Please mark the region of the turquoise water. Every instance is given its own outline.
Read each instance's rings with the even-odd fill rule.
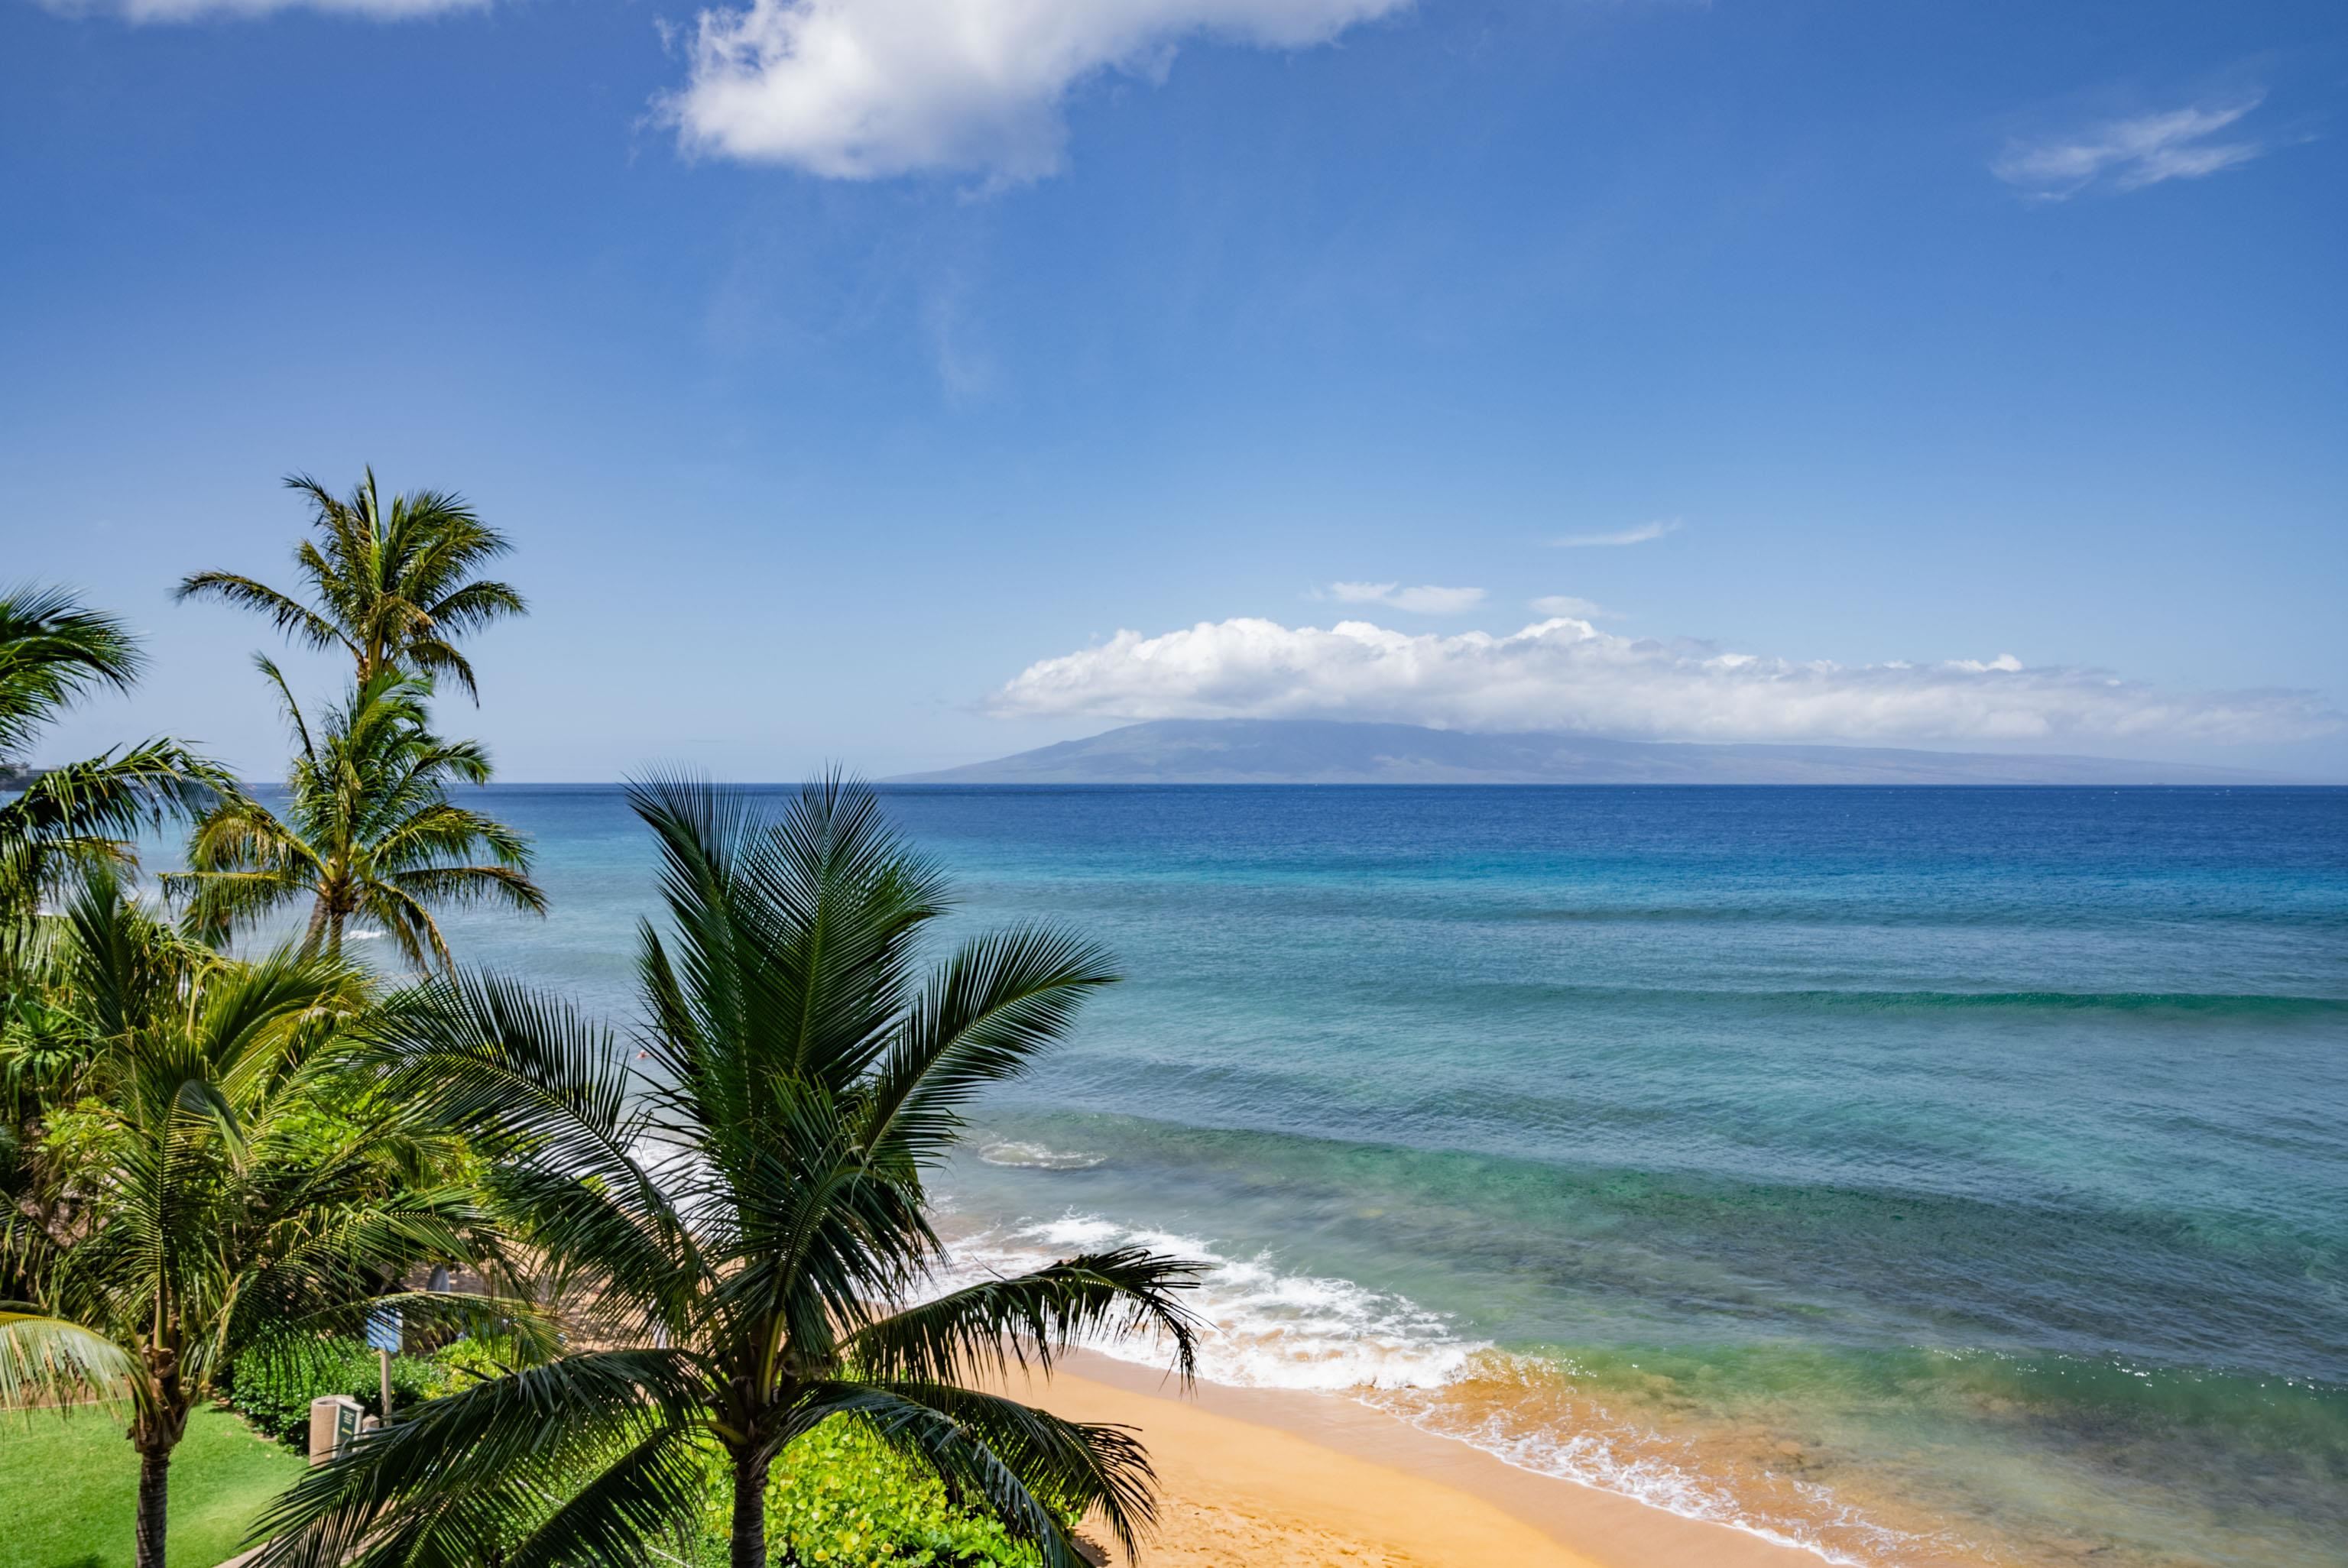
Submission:
[[[1212,1377],[1347,1392],[1526,1464],[1869,1563],[2348,1563],[2348,790],[1205,789],[890,791],[897,820],[962,878],[962,926],[1049,916],[1106,940],[1128,972],[1049,1071],[983,1107],[975,1152],[941,1182],[973,1266],[1135,1236],[1222,1262],[1207,1290]],[[614,790],[498,789],[499,813],[535,835],[556,913],[543,923],[469,914],[449,926],[469,958],[520,969],[624,1013],[632,923],[652,905],[650,853]]]

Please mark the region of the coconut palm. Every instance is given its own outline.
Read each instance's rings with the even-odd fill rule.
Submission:
[[[57,1144],[49,1136],[83,1122],[70,1109],[99,1094],[92,1073],[108,1040],[124,1033],[129,1016],[152,1009],[171,988],[209,965],[211,955],[122,895],[115,867],[100,861],[85,869],[68,910],[15,921],[0,931],[0,992],[6,1012],[0,1025],[0,1298],[16,1300],[30,1295],[40,1237],[72,1237],[85,1229],[84,1194],[70,1182],[53,1180]],[[25,1228],[7,1231],[10,1219]]]
[[[397,495],[385,507],[371,466],[347,497],[337,497],[308,475],[291,476],[284,482],[310,501],[314,538],[300,544],[294,557],[310,595],[306,600],[237,573],[201,571],[183,579],[177,598],[213,598],[265,613],[289,637],[317,650],[343,649],[352,657],[361,686],[387,668],[452,678],[479,702],[474,671],[456,645],[466,636],[503,617],[526,613],[525,600],[508,583],[477,579],[471,574],[512,547],[501,532],[484,524],[459,496],[433,489]]]
[[[20,919],[74,866],[129,860],[131,838],[142,822],[162,814],[191,812],[208,801],[225,775],[173,741],[152,740],[42,771],[13,768],[41,732],[79,700],[101,689],[129,690],[143,662],[135,641],[116,620],[88,609],[68,593],[52,588],[0,589],[0,774],[21,788],[0,806],[0,920]]]
[[[22,1206],[0,1215],[0,1239],[29,1300],[0,1302],[0,1405],[71,1407],[96,1395],[115,1399],[140,1461],[135,1536],[138,1568],[163,1568],[170,1459],[192,1409],[217,1391],[236,1357],[258,1347],[297,1348],[324,1331],[353,1332],[371,1312],[402,1309],[416,1321],[479,1323],[534,1332],[535,1318],[513,1301],[385,1288],[425,1259],[489,1256],[473,1197],[458,1187],[409,1185],[400,1168],[428,1169],[436,1134],[395,1097],[348,1093],[353,1020],[369,1002],[365,977],[341,963],[281,949],[252,964],[221,958],[140,912],[103,868],[75,895],[58,938],[77,1017],[97,1045],[71,1123],[54,1116],[42,1155],[44,1181],[74,1195],[71,1224],[46,1226]]]
[[[937,1292],[943,1247],[924,1210],[924,1175],[955,1142],[973,1095],[1023,1073],[1069,1029],[1084,996],[1115,978],[1097,948],[1050,927],[975,936],[925,969],[916,946],[947,900],[942,874],[892,835],[870,791],[834,781],[808,787],[778,820],[705,785],[665,779],[631,787],[631,801],[659,845],[671,936],[640,930],[641,1072],[570,1008],[495,978],[448,977],[387,1041],[390,1091],[470,1129],[492,1162],[492,1201],[520,1246],[542,1257],[596,1344],[419,1406],[297,1482],[259,1527],[270,1568],[421,1568],[475,1563],[641,1565],[664,1532],[698,1520],[709,1462],[730,1470],[733,1568],[767,1568],[766,1495],[772,1464],[792,1443],[829,1420],[857,1422],[1038,1547],[1052,1568],[1076,1568],[1069,1520],[1092,1512],[1129,1545],[1153,1507],[1147,1455],[1126,1429],[1073,1423],[973,1385],[1014,1365],[1041,1367],[1079,1335],[1157,1332],[1187,1380],[1193,1326],[1179,1301],[1194,1266],[1125,1248]]]
[[[282,815],[243,792],[230,793],[198,820],[189,844],[189,871],[164,877],[166,888],[188,897],[191,924],[218,939],[304,900],[311,907],[301,951],[339,957],[350,921],[361,917],[380,926],[413,966],[448,965],[449,953],[431,910],[434,905],[500,901],[524,912],[543,913],[545,897],[529,876],[528,842],[496,819],[450,802],[450,783],[486,784],[491,766],[478,743],[444,741],[428,728],[429,679],[384,667],[360,683],[314,734],[277,667],[263,658],[256,662],[278,692],[297,746]]]

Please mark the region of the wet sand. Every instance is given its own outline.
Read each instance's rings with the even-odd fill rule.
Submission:
[[[1419,1431],[1396,1419],[1339,1397],[1201,1385],[1189,1397],[1156,1371],[1080,1352],[1048,1380],[1013,1381],[1011,1393],[1072,1419],[1138,1428],[1161,1480],[1160,1526],[1141,1556],[1149,1568],[1205,1568],[1206,1564],[1278,1563],[1303,1568],[1483,1568],[1503,1563],[1526,1568],[1818,1568],[1819,1557],[1724,1526],[1679,1517],[1622,1497],[1521,1471],[1479,1450]]]

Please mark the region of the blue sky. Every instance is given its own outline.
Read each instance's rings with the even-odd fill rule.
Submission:
[[[0,577],[69,581],[148,633],[157,669],[135,699],[95,703],[53,737],[58,755],[170,730],[266,774],[283,754],[269,696],[243,662],[267,630],[223,609],[170,604],[169,585],[198,567],[281,578],[302,518],[280,474],[458,487],[520,544],[509,568],[537,611],[479,642],[485,703],[449,712],[519,779],[607,778],[655,760],[772,779],[836,758],[873,774],[983,757],[1157,713],[1295,713],[1704,739],[1791,739],[2162,756],[2346,778],[2348,517],[2348,9],[2331,4],[1806,4],[1797,0],[757,0],[748,11],[541,0],[351,7],[0,2]]]

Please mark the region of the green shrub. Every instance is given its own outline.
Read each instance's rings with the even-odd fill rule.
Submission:
[[[944,1488],[934,1477],[891,1451],[870,1434],[843,1420],[832,1420],[793,1444],[775,1468],[768,1501],[769,1557],[776,1568],[1040,1568],[1040,1553],[1015,1541],[993,1519],[949,1501]],[[731,1470],[714,1458],[700,1538],[684,1555],[694,1568],[725,1568],[732,1491]]]
[[[232,1368],[229,1402],[259,1430],[296,1449],[306,1449],[310,1406],[316,1398],[340,1394],[357,1399],[368,1413],[380,1416],[380,1375],[377,1353],[357,1341],[319,1340],[251,1353],[240,1358]],[[401,1355],[391,1358],[394,1406],[404,1409],[447,1389],[450,1374],[436,1359]]]
[[[433,1352],[428,1360],[435,1376],[427,1391],[430,1398],[456,1392],[479,1382],[505,1376],[521,1363],[520,1353],[511,1338],[498,1337],[466,1337],[455,1340]]]
[[[940,1481],[886,1449],[875,1437],[848,1422],[833,1419],[791,1446],[776,1469],[769,1501],[770,1544],[778,1562],[842,1568],[876,1568],[931,1564],[999,1564],[1005,1568],[1035,1568],[1041,1557],[1033,1548],[1015,1542],[993,1518],[952,1504]]]

